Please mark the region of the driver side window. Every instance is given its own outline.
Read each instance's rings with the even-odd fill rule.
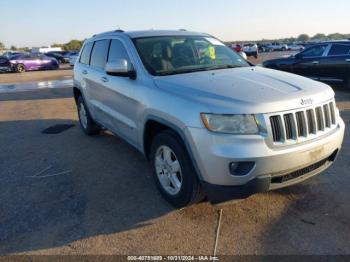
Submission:
[[[323,55],[328,45],[319,45],[311,47],[300,54],[302,58],[315,57],[319,57]]]

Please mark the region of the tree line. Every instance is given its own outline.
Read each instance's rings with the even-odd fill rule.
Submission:
[[[318,33],[313,36],[310,36],[306,34],[302,34],[297,37],[293,37],[275,40],[270,40],[264,39],[261,41],[257,41],[260,42],[271,42],[275,41],[290,42],[297,42],[320,41],[338,40],[349,39],[350,41],[350,34],[343,34],[337,33],[329,34],[327,35],[322,33]],[[85,40],[72,40],[67,43],[62,44],[58,44],[56,43],[51,46],[54,47],[61,47],[63,51],[64,50],[68,51],[69,50],[79,50],[82,46]],[[9,50],[16,51],[29,51],[31,50],[27,47],[23,47],[19,48],[15,46],[11,46]],[[6,48],[4,44],[0,41],[0,50],[5,50]]]

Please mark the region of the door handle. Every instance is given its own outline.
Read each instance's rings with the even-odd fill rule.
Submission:
[[[319,61],[313,61],[312,64],[319,64]]]
[[[88,74],[87,70],[83,70],[82,73],[83,75],[87,75]]]
[[[101,77],[101,81],[105,83],[108,82],[108,78],[106,77]]]
[[[350,62],[350,59],[347,59],[344,61],[349,62]]]

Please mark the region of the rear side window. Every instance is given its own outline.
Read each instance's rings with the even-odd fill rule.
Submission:
[[[87,64],[87,66],[90,62],[90,56],[93,45],[93,42],[89,42],[91,43],[87,43],[84,47],[80,58],[80,63],[85,64]]]
[[[350,45],[333,44],[328,55],[329,56],[341,55],[345,55],[350,54]]]
[[[90,65],[99,68],[104,68],[107,60],[107,56],[109,47],[110,40],[103,40],[99,41],[96,41],[93,48],[91,55],[91,58]]]
[[[121,41],[113,39],[111,43],[110,49],[108,57],[108,62],[112,62],[117,60],[120,59],[125,59],[128,61],[130,60],[126,50],[124,46]]]

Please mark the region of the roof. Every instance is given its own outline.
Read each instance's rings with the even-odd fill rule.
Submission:
[[[209,36],[209,34],[204,33],[192,32],[184,30],[152,30],[132,31],[127,31],[125,32],[121,30],[116,30],[112,31],[106,32],[100,34],[94,35],[94,37],[110,35],[114,35],[125,34],[129,36],[131,38],[150,37],[161,36]]]

